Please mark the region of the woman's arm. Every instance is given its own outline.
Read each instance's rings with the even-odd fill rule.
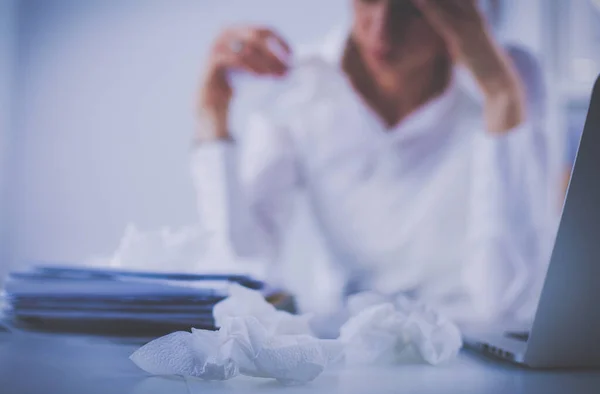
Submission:
[[[211,245],[216,248],[226,248],[237,257],[257,259],[273,263],[278,258],[281,241],[291,213],[293,197],[298,185],[296,159],[293,146],[285,129],[274,126],[262,115],[254,115],[248,123],[247,128],[236,142],[226,141],[208,141],[199,143],[194,150],[192,160],[192,171],[197,192],[197,199],[201,224],[211,235]]]
[[[544,127],[545,105],[546,101],[542,70],[534,56],[520,48],[508,46],[505,50],[522,82],[527,111],[526,120],[506,134],[477,133],[477,143],[475,149],[470,226],[469,258],[465,270],[465,279],[472,293],[478,310],[493,314],[507,314],[513,317],[530,317],[535,308],[552,244],[552,229],[556,213],[550,197],[550,178],[549,135]]]
[[[244,26],[225,29],[216,39],[211,50],[199,91],[198,104],[198,127],[195,137],[195,146],[192,161],[193,174],[197,191],[201,223],[211,234],[213,247],[221,251],[225,250],[238,256],[273,260],[277,258],[281,235],[290,209],[290,197],[296,185],[296,172],[293,148],[285,130],[269,123],[267,118],[257,115],[250,120],[234,141],[229,129],[230,106],[234,91],[228,77],[230,71],[240,71],[260,76],[279,76],[287,73],[287,67],[283,58],[291,53],[288,45],[278,34],[267,28],[259,26]]]
[[[485,100],[485,105],[484,109],[487,131],[495,133],[502,133],[507,132],[521,125],[525,121],[526,101],[522,83],[511,59],[495,39],[484,17],[478,8],[476,0],[446,0],[442,1],[426,0],[411,0],[418,5],[427,19],[445,41],[451,56],[456,64],[462,65],[470,71],[482,92]]]

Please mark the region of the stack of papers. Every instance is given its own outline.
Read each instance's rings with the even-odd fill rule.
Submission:
[[[215,304],[227,297],[230,283],[234,282],[253,289],[263,291],[267,297],[270,292],[263,283],[244,275],[203,275],[143,272],[118,270],[86,269],[56,266],[39,266],[27,271],[11,273],[7,279],[3,295],[5,302],[5,313],[14,325],[48,330],[97,332],[107,334],[157,335],[178,330],[188,330],[192,328],[215,329],[211,310]]]

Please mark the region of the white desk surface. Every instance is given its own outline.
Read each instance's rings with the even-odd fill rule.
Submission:
[[[531,371],[485,359],[465,351],[451,364],[441,367],[422,365],[400,365],[382,368],[329,370],[308,385],[287,387],[271,380],[240,377],[224,382],[208,382],[192,378],[172,377],[150,377],[137,368],[127,357],[141,344],[125,340],[76,336],[66,336],[17,332],[13,333],[0,333],[0,394],[146,394],[273,393],[367,393],[371,394],[388,393],[458,393],[462,394],[509,393],[547,394],[558,393],[600,393],[600,371]]]

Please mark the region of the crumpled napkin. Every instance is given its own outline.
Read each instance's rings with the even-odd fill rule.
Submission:
[[[313,380],[323,372],[327,366],[341,355],[342,347],[338,340],[322,340],[312,336],[303,334],[297,335],[273,335],[253,316],[229,318],[221,329],[226,333],[225,337],[232,341],[232,358],[236,360],[241,374],[248,376],[267,378],[274,378],[284,384],[292,384],[305,383]]]
[[[137,271],[174,272],[195,274],[200,271],[204,273],[244,274],[259,278],[264,277],[264,266],[257,261],[249,260],[243,261],[228,255],[226,250],[219,250],[210,246],[210,235],[201,225],[191,225],[174,228],[169,226],[146,231],[141,229],[131,222],[126,228],[115,251],[109,255],[92,256],[86,260],[86,265],[103,268],[107,267]]]
[[[239,371],[237,364],[231,359],[229,349],[223,342],[221,333],[213,331],[195,330],[191,332],[175,332],[152,341],[142,347],[132,354],[130,358],[139,368],[153,375],[173,375],[192,376],[210,380],[226,380],[238,375]]]
[[[259,292],[236,285],[232,285],[229,297],[215,306],[213,313],[219,327],[219,331],[195,330],[188,332],[178,332],[157,339],[147,344],[132,354],[131,359],[138,367],[151,374],[158,375],[178,375],[198,377],[207,380],[228,380],[240,374],[254,377],[273,378],[286,385],[306,383],[313,380],[323,372],[328,365],[340,359],[343,349],[339,340],[322,340],[311,335],[305,316],[295,316],[285,312],[276,310],[273,306],[267,303]]]
[[[250,316],[254,317],[263,325],[270,335],[314,335],[309,324],[312,314],[295,315],[284,311],[277,310],[272,304],[265,301],[264,297],[260,292],[247,288],[236,283],[232,283],[229,288],[229,296],[224,300],[215,305],[213,309],[213,316],[217,327],[223,327],[231,317]]]
[[[436,365],[449,360],[456,356],[462,344],[460,332],[454,324],[426,306],[403,297],[391,298],[372,293],[362,293],[350,298],[348,304],[350,319],[343,325],[338,339],[329,340],[316,338],[309,329],[309,315],[296,316],[286,312],[277,310],[264,299],[260,292],[232,283],[229,297],[214,306],[213,314],[219,331],[195,330],[188,332],[177,332],[157,339],[145,345],[132,354],[130,358],[139,367],[150,374],[192,376],[208,380],[228,380],[240,374],[260,378],[272,378],[286,385],[307,383],[315,379],[329,366],[342,360],[351,365],[364,365],[396,362],[412,349],[423,361]]]
[[[126,228],[117,248],[111,256],[94,257],[88,260],[88,265],[118,268],[162,271],[167,270],[181,272],[194,272],[198,270],[199,263],[204,260],[207,247],[207,236],[200,226],[188,226],[177,229],[166,227],[151,231],[142,231],[130,222]]]
[[[340,339],[345,345],[345,363],[357,365],[392,363],[402,359],[408,354],[414,353],[423,361],[435,365],[448,361],[456,357],[462,345],[462,336],[457,326],[449,320],[426,305],[401,296],[393,298],[374,293],[367,292],[358,294],[349,298],[348,307],[351,317],[340,329]]]

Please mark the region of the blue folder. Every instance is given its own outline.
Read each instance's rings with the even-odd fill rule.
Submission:
[[[5,284],[4,296],[8,306],[5,312],[14,320],[33,327],[57,327],[63,331],[74,327],[100,329],[127,329],[134,332],[138,329],[146,331],[156,328],[159,334],[177,329],[202,328],[213,329],[212,307],[227,296],[230,283],[234,282],[259,291],[267,296],[274,291],[260,281],[245,275],[166,273],[76,267],[52,264],[35,266],[31,270],[10,273]]]

